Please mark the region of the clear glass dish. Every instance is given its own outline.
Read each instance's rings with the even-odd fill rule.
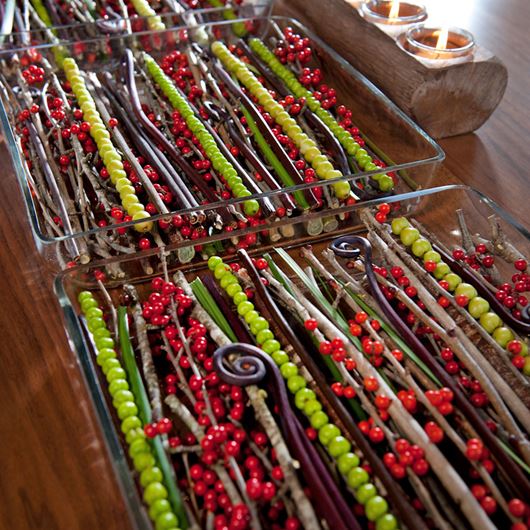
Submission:
[[[160,4],[157,14],[152,16],[141,16],[135,15],[127,18],[113,12],[113,16],[107,16],[86,22],[77,21],[69,23],[54,24],[46,28],[42,22],[40,26],[31,19],[29,30],[20,30],[19,25],[23,22],[15,18],[13,31],[4,35],[0,34],[0,48],[19,48],[29,46],[37,46],[51,43],[55,39],[62,43],[74,42],[99,37],[106,34],[123,34],[131,31],[138,32],[150,30],[151,22],[155,20],[162,22],[166,28],[199,23],[204,23],[233,18],[245,18],[261,16],[268,16],[272,10],[273,0],[242,0],[241,4],[233,4],[229,1],[227,6],[219,7],[213,7],[187,8],[181,7],[172,11]]]
[[[314,62],[322,70],[324,79],[335,89],[338,101],[351,109],[354,122],[362,134],[362,138],[386,164],[384,171],[394,175],[396,184],[392,194],[401,194],[435,185],[434,170],[444,157],[441,148],[363,76],[312,33],[294,20],[282,17],[258,17],[239,20],[254,34],[267,39],[289,25],[302,36],[307,36],[312,42]],[[141,32],[127,36],[107,36],[82,42],[61,45],[60,49],[47,44],[33,49],[51,59],[54,52],[59,49],[75,58],[80,68],[92,72],[116,72],[125,48],[148,50],[154,58],[158,59],[169,51],[181,48],[188,39],[221,38],[227,42],[237,42],[232,25],[239,21],[232,20],[179,28],[158,32]],[[91,247],[97,243],[97,238],[118,229],[130,235],[134,234],[133,223],[113,223],[111,229],[107,226],[94,226],[87,229],[78,229],[52,234],[44,222],[43,210],[31,191],[31,175],[23,158],[10,116],[13,110],[4,96],[0,115],[10,149],[17,177],[23,192],[37,247],[52,261],[57,261],[61,269],[75,256],[82,262],[105,257],[94,253]],[[368,171],[354,171],[332,180],[286,186],[276,190],[263,188],[249,197],[213,201],[204,206],[174,210],[168,214],[154,215],[151,220],[166,223],[177,213],[186,218],[197,217],[197,212],[209,211],[219,215],[229,207],[239,209],[242,203],[250,199],[279,201],[281,196],[310,188],[319,189],[322,196],[332,196],[332,186],[340,181],[348,181],[354,186],[374,182],[369,177],[382,174],[382,169]],[[15,57],[12,51],[2,56],[7,67],[4,71],[9,83],[16,84],[16,70],[10,69]],[[127,250],[111,248],[108,254],[116,255],[138,251],[137,239]],[[204,232],[205,238],[223,238],[223,232],[212,230],[210,224]],[[371,200],[378,193],[359,196],[361,200]],[[162,244],[172,245],[169,235]],[[306,220],[315,212],[302,214]],[[278,223],[291,222],[284,219],[275,219]],[[329,213],[329,217],[339,213],[339,209]],[[323,207],[329,207],[331,199]]]
[[[123,440],[115,422],[103,374],[95,362],[94,352],[88,343],[79,317],[80,309],[77,297],[81,291],[92,290],[101,299],[101,293],[94,273],[119,268],[121,272],[120,278],[108,276],[102,280],[110,296],[117,302],[122,287],[126,283],[133,284],[140,295],[149,291],[152,277],[161,276],[162,268],[159,254],[153,250],[142,256],[116,258],[100,264],[83,266],[61,272],[55,279],[55,291],[63,311],[66,331],[84,374],[119,479],[127,502],[132,522],[139,528],[150,528],[126,455],[122,446]],[[513,217],[485,195],[465,185],[449,185],[391,198],[374,200],[370,208],[383,202],[389,203],[392,210],[391,216],[412,216],[449,249],[462,245],[462,236],[456,211],[460,209],[464,212],[467,225],[472,234],[479,234],[486,238],[490,237],[491,231],[490,217],[494,215],[506,237],[522,251],[530,249],[530,231],[517,222]],[[310,244],[316,254],[327,247],[338,235],[351,234],[363,235],[366,231],[358,217],[366,206],[351,206],[348,221],[338,233],[310,237],[304,236],[300,219],[290,220],[295,235],[291,240],[275,245],[285,249],[296,261],[301,246]],[[189,279],[198,276],[207,269],[206,263],[182,264],[178,262],[178,251],[167,252],[166,258],[169,274],[181,270]],[[251,256],[260,257],[267,251],[274,255],[274,245],[268,248],[260,248],[250,252]],[[151,275],[146,270],[146,262],[151,268]]]

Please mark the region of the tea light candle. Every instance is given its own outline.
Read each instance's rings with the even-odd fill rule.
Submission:
[[[410,27],[423,21],[427,18],[427,12],[423,5],[395,0],[368,0],[361,5],[360,12],[366,20],[374,24],[390,36],[395,37],[403,33]]]
[[[475,43],[473,37],[468,31],[457,28],[429,28],[420,26],[410,28],[404,35],[399,36],[398,42],[404,50],[432,66],[444,66],[449,63],[462,62],[472,59],[475,48]]]

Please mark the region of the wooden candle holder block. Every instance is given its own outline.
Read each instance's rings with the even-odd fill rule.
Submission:
[[[373,24],[365,20],[354,7],[344,0],[328,0],[324,3],[316,0],[278,0],[274,9],[275,14],[293,17],[304,23],[369,79],[430,135],[435,138],[443,138],[471,132],[479,128],[490,116],[502,99],[507,83],[507,70],[503,63],[484,47],[477,46],[473,55],[463,62],[432,61],[428,64],[421,59],[409,54],[399,47],[395,40]]]

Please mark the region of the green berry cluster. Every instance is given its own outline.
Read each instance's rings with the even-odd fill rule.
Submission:
[[[133,462],[134,468],[140,475],[140,483],[143,490],[143,499],[149,507],[149,516],[155,524],[155,530],[179,530],[179,522],[168,500],[168,492],[163,483],[163,473],[157,465],[153,450],[146,438],[141,420],[138,416],[138,408],[128,383],[125,371],[117,357],[114,342],[103,318],[103,313],[92,293],[88,291],[82,291],[78,297],[82,312],[86,319],[88,329],[92,336],[97,350],[96,362],[102,369],[108,383],[108,389],[113,401],[113,405],[121,422],[121,429],[126,439],[129,455]]]
[[[208,261],[208,266],[216,279],[234,303],[240,316],[244,319],[262,350],[270,356],[278,366],[289,390],[294,397],[295,406],[307,417],[312,427],[317,430],[319,440],[337,464],[338,469],[355,493],[357,500],[364,505],[366,516],[370,521],[376,521],[376,530],[394,530],[397,526],[397,520],[393,515],[388,513],[388,505],[385,499],[378,494],[377,489],[369,480],[369,474],[360,465],[359,457],[352,451],[350,442],[343,436],[339,427],[329,421],[329,417],[323,410],[323,406],[312,389],[307,388],[307,380],[300,374],[297,365],[289,361],[289,355],[281,349],[281,345],[272,332],[268,321],[259,313],[248,299],[241,286],[238,279],[220,257],[212,256]]]
[[[147,0],[131,0],[134,8],[138,15],[147,18],[147,24],[150,30],[159,31],[166,29],[165,25],[162,21],[161,17],[157,15],[155,10],[152,8]]]
[[[296,122],[272,96],[269,92],[258,80],[246,65],[234,56],[223,43],[216,41],[211,46],[212,51],[229,71],[234,74],[238,79],[251,93],[282,128],[285,133],[295,144],[307,162],[312,166],[319,178],[326,180],[342,177],[342,173],[335,169],[327,157],[318,148],[316,143],[306,135]],[[342,181],[333,185],[334,192],[339,199],[346,199],[350,194],[351,189],[348,182]]]
[[[324,122],[341,144],[350,156],[354,156],[359,166],[365,171],[373,171],[378,169],[373,160],[366,150],[360,147],[351,134],[340,125],[329,111],[325,110],[311,92],[304,87],[298,80],[293,72],[279,61],[272,51],[258,38],[252,38],[249,43],[251,48],[284,83],[297,98],[305,97],[308,108],[313,112]],[[372,178],[377,181],[381,191],[390,191],[394,186],[394,182],[391,177],[385,174],[376,174]]]
[[[479,296],[474,286],[464,282],[460,276],[451,271],[449,265],[442,261],[439,253],[433,250],[430,242],[422,236],[418,229],[412,226],[406,217],[400,217],[392,220],[391,227],[393,234],[399,237],[402,243],[411,249],[412,253],[418,258],[423,259],[424,263],[429,262],[437,263],[432,275],[438,280],[444,280],[449,284],[449,289],[456,297],[464,295],[467,299],[466,308],[473,318],[477,319],[482,326],[502,348],[506,348],[509,342],[515,339],[513,332],[506,326],[498,315],[490,310],[490,305],[487,300]],[[521,355],[528,356],[528,346],[521,340],[522,351]],[[525,374],[530,375],[530,363],[526,361],[523,370]]]
[[[242,182],[242,180],[233,166],[225,157],[220,150],[212,136],[201,121],[196,115],[186,100],[179,92],[170,79],[163,71],[153,58],[144,53],[144,58],[147,69],[149,73],[165,95],[171,104],[182,116],[185,120],[187,125],[200,142],[212,164],[215,170],[219,172],[225,179],[234,196],[238,198],[249,197],[251,193]],[[244,210],[247,215],[252,216],[256,215],[259,209],[259,205],[256,200],[252,199],[244,202]]]
[[[86,86],[75,60],[71,58],[66,58],[63,63],[64,71],[83,113],[83,117],[90,125],[90,134],[97,144],[98,151],[109,173],[111,181],[120,195],[121,203],[133,220],[148,219],[150,216],[138,199],[135,190],[124,169],[121,157],[111,141],[109,133],[96,107],[95,103]],[[134,225],[137,231],[144,232],[152,229],[152,220]]]

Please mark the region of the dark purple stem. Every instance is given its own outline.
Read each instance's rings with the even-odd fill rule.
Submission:
[[[432,355],[395,311],[382,292],[373,268],[372,257],[372,248],[370,242],[365,238],[357,236],[342,236],[333,241],[330,248],[336,255],[347,258],[356,258],[359,254],[358,246],[363,249],[366,275],[373,295],[383,313],[397,330],[409,346],[437,377],[442,384],[453,391],[456,404],[497,460],[499,471],[503,473],[506,479],[523,498],[527,497],[530,490],[530,484],[520,468],[513,462],[500,445],[498,441],[450,375],[441,367]]]
[[[131,50],[127,49],[123,58],[123,62],[125,67],[125,77],[134,113],[153,140],[162,146],[172,159],[197,187],[210,203],[218,202],[218,199],[213,191],[202,178],[200,174],[178,153],[176,149],[164,135],[148,118],[142,108],[136,85],[134,70],[134,58]],[[232,216],[225,207],[220,207],[219,211],[224,223],[228,225],[232,223]]]
[[[291,408],[284,382],[278,368],[269,356],[253,345],[237,343],[219,348],[214,354],[213,358],[214,366],[221,379],[233,385],[242,386],[259,383],[267,376],[272,391],[274,402],[281,411],[279,417],[283,433],[292,452],[301,464],[301,470],[313,493],[317,510],[321,512],[331,528],[338,530],[360,530],[360,526],[350,510],[315,448],[309,441],[303,429]],[[232,364],[232,372],[226,368],[224,361],[230,354],[245,354]]]
[[[263,284],[258,271],[245,250],[239,250],[238,254],[248,273],[255,285],[257,293],[279,328],[301,359],[304,365],[311,374],[315,382],[327,401],[333,408],[351,438],[367,460],[385,487],[389,498],[399,514],[399,519],[406,525],[409,530],[423,530],[425,526],[420,517],[408,501],[405,493],[399,484],[395,481],[378,455],[353,419],[350,413],[332,390],[319,367],[313,358],[308,352],[295,332],[286,320],[270,293]]]

